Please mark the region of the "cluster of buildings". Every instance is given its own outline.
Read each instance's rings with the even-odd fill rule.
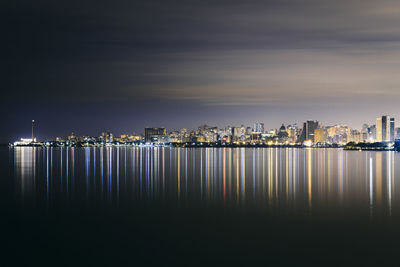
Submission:
[[[364,124],[361,130],[353,129],[345,125],[339,125],[325,126],[320,122],[311,120],[303,123],[301,128],[297,124],[285,125],[283,123],[279,129],[274,129],[266,130],[264,123],[256,122],[252,128],[244,125],[236,126],[227,126],[223,128],[219,128],[214,126],[202,125],[197,130],[189,131],[185,128],[178,131],[167,132],[165,128],[145,128],[144,143],[214,143],[235,144],[239,145],[250,144],[281,145],[297,145],[315,146],[338,145],[344,145],[351,142],[360,143],[393,142],[400,137],[400,128],[395,128],[395,118],[385,115],[376,119],[376,124],[372,125]]]
[[[385,115],[376,119],[376,124],[372,125],[364,124],[360,130],[353,129],[345,125],[336,125],[326,126],[317,121],[311,120],[304,122],[300,127],[296,124],[285,125],[283,124],[277,129],[266,129],[264,123],[256,122],[252,127],[243,125],[237,126],[228,126],[221,128],[215,126],[203,125],[199,126],[196,130],[189,130],[185,128],[168,132],[166,128],[157,128],[145,127],[143,135],[134,135],[122,134],[119,136],[115,136],[110,132],[104,132],[99,136],[95,137],[91,136],[77,136],[73,133],[66,138],[57,137],[55,141],[42,143],[46,145],[80,145],[84,146],[93,145],[151,144],[163,145],[164,144],[189,144],[240,145],[289,145],[320,146],[343,146],[349,143],[364,143],[393,142],[400,137],[400,128],[395,128],[395,118]],[[34,122],[32,122],[32,139],[27,138],[14,143],[14,145],[21,145],[38,144],[34,135]]]

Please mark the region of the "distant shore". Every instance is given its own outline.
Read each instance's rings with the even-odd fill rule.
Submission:
[[[249,143],[243,144],[221,143],[205,143],[207,142],[199,143],[165,143],[161,144],[153,143],[154,144],[136,142],[128,143],[115,142],[111,143],[85,143],[63,144],[55,142],[43,142],[45,143],[40,143],[20,145],[14,145],[10,144],[11,147],[161,147],[192,148],[342,148],[343,146],[335,145],[337,144],[306,146],[302,144],[265,144]]]
[[[351,142],[345,145],[329,144],[315,144],[311,146],[306,146],[302,144],[268,144],[246,143],[247,144],[223,143],[216,142],[208,143],[205,142],[201,143],[165,143],[161,144],[153,143],[152,144],[139,142],[125,142],[127,143],[118,142],[102,143],[84,142],[68,144],[56,142],[45,142],[39,143],[21,145],[5,144],[0,144],[0,146],[19,147],[165,147],[188,148],[341,148],[345,150],[364,151],[400,151],[400,142],[394,142],[390,143],[386,142],[368,143],[355,143]]]

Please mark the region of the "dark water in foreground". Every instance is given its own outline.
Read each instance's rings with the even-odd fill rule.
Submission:
[[[400,154],[393,152],[361,152],[336,149],[218,148],[122,148],[1,148],[1,206],[4,218],[0,223],[5,248],[2,252],[4,259],[12,260],[13,265],[92,266],[135,265],[139,266],[160,265],[166,266],[185,265],[248,265],[258,264],[275,266],[286,265],[372,265],[398,262],[400,256]]]

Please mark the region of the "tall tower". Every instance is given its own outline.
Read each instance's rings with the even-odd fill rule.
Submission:
[[[36,121],[32,120],[32,142],[36,141],[35,140],[34,137],[35,139],[34,134],[34,122]]]
[[[389,132],[390,140],[391,142],[395,141],[395,120],[394,118],[390,118],[390,134]]]
[[[392,117],[385,115],[378,118],[377,117],[376,124],[377,134],[376,139],[379,143],[380,142],[394,141],[394,134],[395,122],[394,118],[390,118]]]

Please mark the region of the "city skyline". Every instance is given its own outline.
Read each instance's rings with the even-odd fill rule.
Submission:
[[[35,134],[36,130],[36,122],[32,119],[31,130],[31,138],[22,138],[14,142],[14,145],[43,144],[49,144],[55,142],[61,145],[66,145],[74,143],[89,144],[88,142],[95,144],[116,143],[135,144],[148,143],[162,144],[185,143],[214,143],[223,144],[227,143],[236,144],[281,144],[302,145],[309,146],[313,145],[336,144],[343,145],[351,143],[360,144],[364,143],[387,142],[393,142],[400,138],[400,127],[396,127],[395,118],[387,115],[383,115],[376,118],[376,124],[370,124],[364,123],[360,130],[352,128],[345,124],[341,124],[327,125],[322,122],[315,120],[308,120],[299,125],[297,123],[289,124],[282,123],[279,128],[265,127],[265,123],[261,122],[255,122],[252,127],[244,124],[238,125],[211,125],[203,124],[194,129],[187,128],[171,129],[167,129],[164,127],[152,127],[146,126],[142,132],[134,133],[130,133],[122,131],[116,134],[108,130],[102,131],[101,135],[76,134],[73,130],[69,136],[59,136],[47,139],[39,140]]]

